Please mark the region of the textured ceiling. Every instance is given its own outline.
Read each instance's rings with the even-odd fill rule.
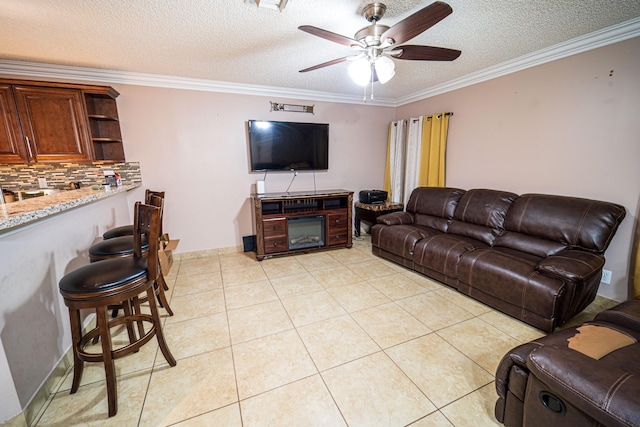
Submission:
[[[347,0],[290,0],[284,12],[262,8],[243,0],[1,0],[0,5],[0,59],[24,61],[180,77],[360,96],[363,89],[351,82],[347,72],[348,62],[306,73],[298,73],[300,69],[352,54],[353,49],[304,33],[296,28],[301,25],[311,25],[350,37],[368,23],[359,12],[369,1]],[[640,0],[448,0],[455,12],[408,43],[447,47],[462,50],[462,55],[453,62],[396,61],[396,76],[386,85],[375,84],[375,96],[390,99],[398,99],[522,56],[639,17]],[[390,26],[433,1],[387,0],[387,12],[380,23]]]

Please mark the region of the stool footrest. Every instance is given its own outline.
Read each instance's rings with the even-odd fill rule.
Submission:
[[[149,322],[151,327],[143,336],[138,338],[134,341],[125,346],[116,349],[112,349],[111,353],[114,360],[137,351],[154,337],[156,333],[156,329],[153,325],[153,319],[151,315],[147,314],[136,314],[130,316],[113,319],[108,322],[109,328],[120,326],[129,322],[133,323],[138,322]],[[84,334],[77,348],[77,354],[80,359],[87,362],[103,362],[103,353],[93,353],[85,351],[85,347],[92,342],[94,338],[101,334],[97,327]]]

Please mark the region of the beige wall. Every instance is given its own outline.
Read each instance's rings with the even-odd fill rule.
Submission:
[[[626,206],[627,216],[606,253],[607,261],[605,268],[613,271],[612,285],[601,285],[599,294],[618,300],[627,299],[629,256],[640,188],[640,38],[635,38],[410,104],[397,108],[397,118],[403,118],[443,111],[452,111],[447,153],[447,185],[464,189],[481,187],[509,190],[517,193],[534,192],[569,195],[615,202]]]
[[[270,98],[255,96],[122,85],[115,88],[121,93],[118,104],[127,159],[139,161],[144,186],[166,191],[165,229],[174,237],[180,239],[179,253],[242,245],[242,236],[254,234],[250,198],[256,180],[264,177],[264,173],[249,173],[246,121],[250,119],[330,123],[329,170],[315,173],[315,189],[345,189],[355,191],[382,187],[386,155],[387,125],[395,116],[395,108]],[[284,192],[292,181],[293,172],[269,173],[266,179],[266,192]],[[270,101],[310,105],[315,104],[314,114],[300,113],[270,112]],[[299,172],[289,191],[305,191],[314,189],[314,172]]]
[[[330,169],[326,172],[301,172],[291,186],[291,192],[314,189],[323,189],[342,188],[355,191],[382,187],[386,149],[387,127],[390,120],[443,111],[454,111],[449,134],[447,184],[465,189],[477,187],[500,188],[518,193],[539,192],[587,197],[617,202],[627,207],[627,217],[607,253],[607,269],[613,270],[613,284],[600,286],[600,294],[619,300],[626,299],[631,236],[638,209],[640,170],[636,165],[640,156],[640,121],[636,117],[640,109],[640,38],[635,38],[396,108],[326,102],[118,84],[112,85],[121,93],[118,102],[127,160],[140,162],[144,186],[167,191],[166,230],[181,241],[177,253],[242,245],[242,236],[253,234],[252,216],[249,196],[257,179],[264,175],[249,172],[247,148],[246,120],[257,119],[322,122],[330,123]],[[315,114],[271,112],[269,101],[315,105]],[[267,192],[286,191],[292,177],[292,173],[273,173],[266,177]]]

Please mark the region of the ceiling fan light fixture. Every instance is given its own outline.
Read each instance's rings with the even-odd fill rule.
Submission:
[[[395,64],[393,60],[386,56],[380,56],[375,60],[374,65],[376,74],[380,83],[385,84],[393,78],[395,74]]]
[[[361,86],[365,86],[369,84],[371,80],[371,76],[372,72],[371,68],[371,64],[367,58],[362,57],[355,60],[350,64],[349,69],[349,73],[351,77],[355,83]]]

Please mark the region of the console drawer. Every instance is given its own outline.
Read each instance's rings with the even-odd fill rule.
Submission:
[[[264,253],[270,253],[283,252],[288,250],[288,245],[286,236],[281,236],[277,237],[264,238]]]
[[[327,245],[332,245],[343,244],[347,243],[348,237],[348,218],[347,214],[328,214],[327,217]]]
[[[282,236],[286,236],[286,228],[287,222],[286,218],[277,218],[275,219],[267,219],[263,220],[263,233],[265,240],[270,237]]]

